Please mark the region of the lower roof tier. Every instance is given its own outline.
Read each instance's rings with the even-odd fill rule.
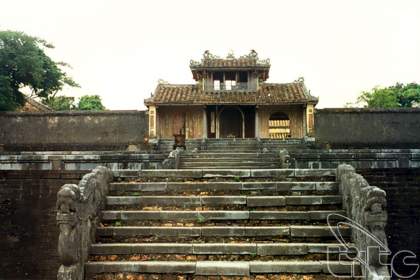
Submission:
[[[292,83],[262,83],[257,91],[204,91],[199,84],[177,85],[179,84],[166,84],[162,83],[158,85],[153,96],[145,100],[146,106],[153,105],[208,105],[231,104],[264,105],[304,104],[310,103],[315,105],[319,99],[311,95],[307,90],[303,82],[294,82]]]

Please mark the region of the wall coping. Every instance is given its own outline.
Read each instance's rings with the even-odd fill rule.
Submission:
[[[315,113],[420,113],[420,108],[324,108],[322,109],[317,109],[316,108]]]
[[[108,111],[65,111],[43,112],[13,112],[9,111],[7,112],[0,112],[0,117],[28,117],[35,116],[39,117],[62,116],[76,116],[83,115],[81,116],[98,115],[132,115],[146,113],[146,110],[110,110]]]

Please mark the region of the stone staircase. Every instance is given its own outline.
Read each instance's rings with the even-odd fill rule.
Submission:
[[[216,152],[201,151],[193,153],[187,151],[181,154],[179,169],[218,169],[222,168],[227,169],[234,169],[238,168],[245,169],[270,169],[279,168],[281,164],[279,154],[269,152],[267,153],[261,153],[251,150],[242,151],[238,152],[234,150],[224,150]]]
[[[262,144],[255,139],[208,139],[203,145],[200,150],[193,152],[187,149],[181,156],[180,164],[179,168],[184,169],[212,169],[216,168],[235,169],[271,169],[280,167],[280,160],[279,155],[274,152],[267,149],[263,152]]]
[[[114,181],[111,185],[106,208],[102,213],[102,225],[97,229],[96,243],[91,246],[89,260],[86,266],[86,279],[335,279],[330,272],[342,275],[350,275],[351,261],[338,262],[338,251],[340,247],[326,223],[326,217],[330,214],[345,214],[341,207],[342,198],[338,193],[334,169],[307,170],[303,169],[181,169],[177,170],[123,170],[114,172]],[[349,228],[341,228],[340,232],[348,239],[350,235]],[[280,278],[280,276],[300,277],[307,278]]]

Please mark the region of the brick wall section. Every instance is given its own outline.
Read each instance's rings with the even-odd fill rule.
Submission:
[[[23,112],[0,112],[0,145],[5,150],[17,151],[30,150],[125,150],[129,144],[142,145],[144,141],[144,137],[148,131],[148,119],[146,111],[106,111],[100,112],[80,111],[33,113]]]
[[[327,145],[333,147],[371,147],[400,147],[413,148],[420,147],[420,135],[418,132],[420,129],[420,108],[379,109],[357,108],[339,108],[337,109],[329,108],[316,110],[315,115],[315,136],[317,144],[324,146]]]
[[[86,171],[0,171],[0,219],[1,223],[0,230],[0,279],[20,279],[49,280],[55,279],[58,267],[57,241],[58,237],[58,229],[56,225],[56,195],[59,188],[65,183],[77,183]]]
[[[370,185],[377,186],[383,189],[387,192],[388,225],[386,231],[388,235],[388,241],[390,250],[394,253],[400,250],[411,250],[418,256],[416,262],[420,264],[420,168],[410,169],[399,168],[401,169],[362,169],[357,171],[364,176]],[[410,270],[397,262],[397,267],[398,271],[405,272],[409,274]],[[410,279],[420,279],[420,270],[416,277]]]

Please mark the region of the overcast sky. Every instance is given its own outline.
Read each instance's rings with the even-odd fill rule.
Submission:
[[[355,100],[358,94],[375,86],[386,86],[398,82],[420,82],[420,0],[373,1],[365,0],[340,1],[306,0],[274,1],[182,0],[151,0],[147,1],[133,0],[26,0],[2,0],[0,7],[0,29],[18,30],[41,37],[54,44],[56,48],[50,54],[54,59],[72,64],[73,69],[68,71],[83,88],[76,90],[67,88],[63,93],[69,96],[79,96],[85,94],[99,94],[108,109],[144,109],[143,100],[155,89],[158,79],[163,79],[171,83],[193,83],[189,65],[190,59],[200,59],[204,50],[224,56],[232,49],[236,55],[246,54],[251,49],[255,49],[261,58],[271,58],[271,68],[269,82],[292,82],[302,75],[312,94],[321,98],[318,107],[338,107]]]

